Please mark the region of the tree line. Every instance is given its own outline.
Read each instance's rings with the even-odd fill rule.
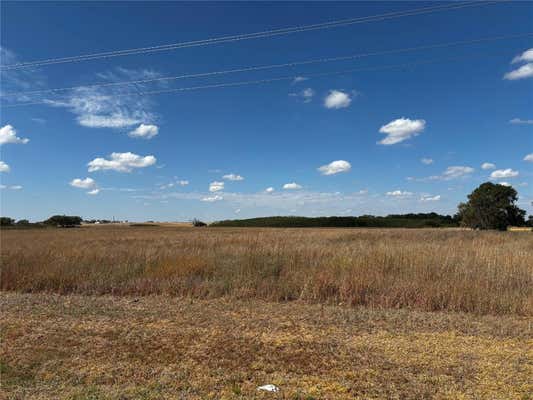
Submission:
[[[526,222],[525,218],[526,212],[517,206],[518,195],[515,189],[509,186],[487,182],[482,184],[467,196],[467,201],[458,205],[458,212],[454,215],[441,215],[434,212],[424,213],[393,214],[385,216],[364,215],[359,217],[353,216],[310,217],[294,216],[277,216],[243,219],[217,221],[208,225],[214,227],[361,227],[396,228],[453,227],[469,227],[475,229],[492,229],[505,230],[509,226],[526,226],[533,227],[533,215]],[[55,215],[40,223],[31,223],[25,219],[17,221],[8,217],[0,217],[0,226],[25,227],[73,227],[80,226],[83,220],[80,216]],[[198,227],[207,226],[204,222],[194,219],[193,226]],[[91,220],[86,223],[104,223],[112,221],[100,220]]]
[[[458,212],[453,216],[434,213],[427,213],[391,214],[383,217],[379,216],[365,215],[357,217],[348,216],[344,217],[335,216],[329,217],[278,216],[235,220],[228,220],[218,221],[209,225],[216,227],[369,227],[392,228],[457,227],[461,226],[476,229],[492,229],[505,230],[509,226],[528,226],[533,227],[533,215],[526,222],[525,217],[526,212],[517,206],[518,195],[515,189],[509,186],[487,182],[482,184],[469,195],[467,201],[458,205]]]

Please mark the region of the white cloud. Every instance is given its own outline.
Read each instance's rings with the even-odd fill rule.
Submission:
[[[223,179],[231,181],[241,181],[245,178],[240,175],[231,173],[232,174],[227,174],[222,176]]]
[[[157,135],[159,131],[159,127],[156,125],[144,124],[140,124],[137,128],[132,131],[128,132],[128,136],[136,138],[139,138],[150,139]]]
[[[275,191],[276,190],[272,187],[269,187],[265,189],[266,194],[267,193],[271,193]]]
[[[360,195],[364,195],[368,194],[369,190],[368,192],[368,189],[364,189],[360,190],[356,193]]]
[[[531,154],[527,154],[524,158],[523,160],[525,160],[523,161],[533,162],[533,153],[529,153]]]
[[[211,192],[215,192],[223,190],[224,188],[225,183],[224,182],[214,181],[210,183],[209,187],[209,191]]]
[[[412,137],[412,136],[416,136],[425,129],[426,121],[421,119],[415,120],[410,120],[412,119],[402,117],[391,122],[381,127],[379,132],[387,135],[385,138],[378,142],[379,144],[388,145],[399,143]]]
[[[491,173],[490,178],[495,179],[513,178],[519,175],[519,172],[509,168],[507,169],[496,170]]]
[[[5,172],[9,172],[10,170],[10,168],[8,164],[2,161],[0,161],[0,173]]]
[[[100,191],[100,189],[96,188],[95,189],[88,191],[87,194],[92,195],[97,195]]]
[[[295,190],[302,189],[302,186],[294,182],[290,183],[288,183],[283,185],[283,189],[288,190]]]
[[[213,195],[215,196],[210,196],[201,198],[201,201],[208,202],[214,202],[223,200],[223,197],[219,195]]]
[[[131,172],[133,168],[144,168],[155,164],[157,160],[153,155],[144,156],[144,157],[130,152],[122,153],[117,153],[115,152],[110,155],[110,159],[96,158],[88,163],[89,168],[88,171],[92,172],[100,170],[114,170],[120,172]]]
[[[434,163],[434,160],[430,158],[423,158],[420,160],[423,164],[428,165],[429,165]]]
[[[333,175],[338,173],[347,172],[351,170],[351,164],[348,162],[344,160],[338,160],[330,163],[326,165],[324,165],[318,168],[318,171],[320,171],[322,175]]]
[[[430,195],[422,195],[422,198],[421,196],[420,201],[425,202],[439,201],[441,198],[441,196],[439,195],[432,196]]]
[[[514,124],[532,125],[533,125],[533,120],[523,120],[519,118],[514,118],[510,120],[509,123]]]
[[[21,138],[17,136],[17,132],[14,128],[13,126],[8,124],[0,128],[0,145],[5,144],[11,143],[18,144],[25,144],[29,142],[29,138]]]
[[[324,106],[329,109],[335,109],[346,108],[351,104],[352,100],[349,94],[341,91],[335,90],[330,90],[329,94],[325,97],[324,102]]]
[[[13,186],[8,186],[7,189],[14,190],[20,190],[24,188],[20,185],[11,185]]]
[[[492,163],[486,162],[484,162],[481,166],[482,169],[485,170],[495,169],[496,167],[496,165]]]
[[[387,197],[388,196],[397,197],[408,197],[413,195],[413,193],[408,191],[395,190],[393,191],[386,192]]]
[[[509,80],[516,80],[533,77],[533,63],[527,63],[519,68],[507,73],[504,75],[504,79]]]
[[[96,183],[93,178],[87,177],[84,179],[76,178],[71,181],[70,185],[74,187],[84,189],[88,189],[92,188],[96,186]]]
[[[181,180],[177,181],[177,184],[181,186],[184,186],[189,185],[189,181],[187,180]]]
[[[532,62],[533,60],[533,48],[532,48],[525,51],[521,54],[513,58],[512,63],[523,62]]]
[[[511,184],[507,182],[503,181],[502,182],[498,182],[498,184],[509,187],[511,186]]]

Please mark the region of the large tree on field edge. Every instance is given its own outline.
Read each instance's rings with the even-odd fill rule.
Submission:
[[[515,205],[518,197],[516,191],[513,187],[487,182],[481,185],[468,195],[468,202],[459,204],[457,217],[463,226],[467,226],[476,229],[495,229],[504,230],[510,225],[517,226],[521,226],[525,224],[524,216],[526,212]]]

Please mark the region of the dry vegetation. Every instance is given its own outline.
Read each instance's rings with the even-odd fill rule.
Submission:
[[[0,299],[3,312],[0,318],[3,332],[2,359],[2,389],[7,399],[127,400],[132,399],[286,399],[290,400],[347,399],[477,399],[531,399],[533,368],[533,342],[529,326],[531,319],[514,316],[477,316],[460,313],[432,313],[402,310],[372,310],[368,308],[312,305],[224,299],[204,300],[170,298],[165,296],[125,297],[2,293]],[[271,382],[282,388],[279,394],[258,393],[255,387]]]
[[[419,230],[395,229],[259,229],[148,227],[111,227],[73,229],[13,230],[2,231],[2,289],[10,291],[97,295],[166,295],[207,299],[225,297],[274,301],[297,300],[316,303],[393,308],[405,308],[429,311],[457,311],[481,314],[502,314],[533,315],[533,237],[527,232],[482,232],[431,229]]]
[[[76,229],[5,230],[1,232],[2,275],[0,296],[2,339],[0,355],[0,399],[122,400],[145,399],[285,399],[289,400],[408,399],[533,399],[533,318],[533,236],[527,232],[476,232],[456,230],[315,229],[250,229],[101,226]],[[277,394],[257,392],[257,386],[269,383],[282,388]]]

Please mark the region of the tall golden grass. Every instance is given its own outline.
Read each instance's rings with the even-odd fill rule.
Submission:
[[[1,251],[2,259],[1,288],[8,291],[92,294],[137,295],[162,294],[203,298],[227,297],[276,301],[298,300],[312,302],[391,308],[409,308],[430,311],[444,310],[489,314],[533,315],[533,236],[526,232],[483,232],[430,229],[417,230],[397,229],[265,229],[138,227],[110,227],[72,229],[6,230],[1,232]]]

